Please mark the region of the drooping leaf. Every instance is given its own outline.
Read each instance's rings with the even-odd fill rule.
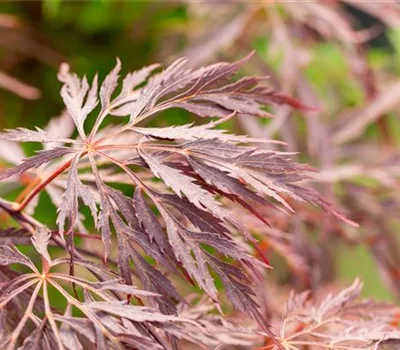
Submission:
[[[167,249],[168,243],[165,238],[165,234],[158,220],[155,215],[146,204],[141,190],[138,186],[135,191],[134,197],[135,203],[135,211],[137,218],[144,229],[148,234],[151,242],[156,241],[162,252]]]
[[[33,168],[37,168],[43,164],[48,163],[53,160],[61,157],[68,154],[76,152],[72,149],[63,147],[59,147],[53,149],[45,150],[37,152],[37,154],[29,158],[24,159],[21,164],[13,168],[9,169],[2,173],[0,173],[0,180],[6,179],[16,174],[23,173]]]
[[[181,262],[192,278],[194,278],[199,285],[213,300],[218,301],[218,293],[207,265],[198,246],[192,245],[184,239],[184,228],[179,225],[168,213],[161,211],[162,214],[167,226],[168,235],[170,243],[174,250],[177,259]]]
[[[137,269],[141,281],[145,290],[151,291],[162,295],[162,298],[150,298],[149,303],[154,307],[158,307],[163,314],[171,314],[173,315],[177,313],[176,307],[173,301],[178,301],[182,299],[172,284],[163,274],[147,262],[133,249],[130,250],[130,255]]]
[[[184,194],[188,200],[201,209],[206,208],[219,218],[223,218],[229,215],[221,207],[211,194],[196,184],[194,182],[191,178],[185,175],[180,171],[165,165],[159,160],[150,156],[144,152],[140,152],[141,157],[146,161],[154,175],[160,178],[180,197]]]
[[[57,220],[59,227],[60,234],[63,235],[65,222],[68,217],[70,230],[74,228],[78,215],[78,197],[82,198],[84,204],[90,208],[95,224],[97,224],[97,205],[91,193],[91,191],[87,186],[83,185],[80,179],[79,180],[78,169],[79,161],[82,154],[78,153],[73,160],[68,175],[65,191],[62,195],[62,200],[58,212],[59,212]]]
[[[228,233],[228,229],[223,226],[221,220],[206,211],[202,209],[197,207],[193,204],[186,198],[181,198],[176,195],[172,194],[163,194],[157,193],[157,197],[162,203],[174,208],[186,217],[194,226],[198,228],[202,231],[209,232],[217,232],[223,235]]]
[[[26,256],[21,253],[16,247],[5,245],[0,245],[0,265],[6,266],[12,264],[22,264],[27,266],[30,267],[33,265],[32,261]]]

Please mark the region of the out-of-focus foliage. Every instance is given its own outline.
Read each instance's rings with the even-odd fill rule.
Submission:
[[[182,36],[185,46],[168,46],[168,55],[182,50],[196,64],[207,62],[216,57],[235,57],[240,52],[256,48],[257,56],[248,72],[268,75],[274,84],[307,104],[319,107],[319,112],[311,111],[301,114],[282,107],[273,111],[275,118],[261,127],[258,121],[242,117],[238,126],[252,136],[277,137],[287,142],[289,150],[300,151],[299,158],[317,166],[320,172],[316,185],[332,200],[346,208],[347,212],[353,212],[362,228],[357,231],[346,229],[298,208],[308,220],[307,226],[278,217],[282,230],[293,236],[295,243],[290,246],[312,265],[310,283],[317,286],[324,281],[329,282],[337,274],[338,260],[342,275],[366,274],[368,293],[389,296],[388,289],[398,296],[397,249],[387,249],[397,244],[398,228],[397,214],[399,166],[398,162],[399,128],[397,109],[400,95],[398,40],[400,21],[400,6],[395,1],[382,3],[345,1],[270,2],[243,2],[193,3],[189,1],[191,31],[177,27],[169,33],[171,38]],[[267,236],[265,246],[274,246],[274,236]],[[375,262],[379,268],[381,279],[378,285]],[[356,267],[346,267],[359,259],[361,263]],[[346,249],[343,244],[354,248]],[[345,249],[347,254],[340,254]]]
[[[156,62],[158,49],[164,45],[161,34],[171,24],[181,21],[186,15],[185,5],[177,3],[142,1],[51,1],[0,1],[0,71],[40,91],[41,98],[35,102],[23,101],[12,93],[24,94],[25,89],[9,83],[0,74],[0,127],[9,127],[22,124],[28,126],[44,126],[49,119],[47,115],[55,115],[59,113],[62,103],[58,94],[59,86],[53,79],[61,62],[68,61],[78,73],[93,76],[97,70],[102,78],[115,61],[117,55],[123,62],[127,62],[126,71],[137,69],[151,62]],[[37,97],[38,92],[34,89],[35,95],[30,97]],[[12,114],[13,118],[6,117]]]

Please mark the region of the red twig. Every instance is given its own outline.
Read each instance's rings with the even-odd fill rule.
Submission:
[[[69,160],[61,166],[54,172],[44,180],[37,185],[33,190],[20,204],[16,209],[17,212],[20,212],[26,208],[26,207],[36,195],[37,195],[51,182],[63,172],[71,166],[72,160]]]

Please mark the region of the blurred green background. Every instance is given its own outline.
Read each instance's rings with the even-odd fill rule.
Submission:
[[[185,6],[175,3],[136,1],[63,1],[51,0],[47,1],[0,1],[0,13],[15,15],[15,27],[2,27],[0,34],[0,68],[23,82],[40,89],[42,97],[33,101],[22,100],[17,96],[3,90],[0,93],[0,127],[14,127],[18,125],[31,126],[42,126],[53,116],[57,115],[63,107],[59,93],[60,85],[56,77],[59,64],[64,61],[69,62],[73,70],[80,75],[85,74],[90,78],[98,71],[101,79],[114,65],[117,55],[123,63],[124,72],[131,71],[156,60],[158,49],[162,44],[162,33],[164,28],[186,19]]]

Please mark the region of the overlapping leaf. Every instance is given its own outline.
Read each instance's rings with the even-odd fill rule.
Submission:
[[[266,265],[250,255],[237,241],[234,233],[239,232],[250,242],[256,241],[244,224],[221,204],[221,197],[236,202],[265,223],[264,211],[257,208],[276,206],[291,210],[289,198],[318,205],[338,216],[335,210],[317,194],[297,185],[301,181],[308,178],[312,168],[292,162],[287,153],[264,150],[254,146],[259,140],[244,136],[228,134],[225,130],[216,129],[219,123],[238,115],[268,116],[263,107],[271,103],[285,104],[304,109],[302,104],[265,86],[263,78],[247,77],[231,83],[231,78],[251,56],[235,63],[220,63],[197,69],[186,69],[184,59],[178,60],[163,71],[149,77],[158,66],[151,66],[130,74],[123,80],[121,92],[115,99],[121,67],[120,60],[98,89],[97,75],[90,86],[86,78],[80,79],[63,64],[58,77],[64,84],[61,91],[69,116],[73,121],[82,140],[77,141],[66,138],[69,133],[54,135],[48,131],[15,130],[3,134],[3,138],[14,141],[42,141],[52,145],[1,175],[0,180],[48,164],[56,165],[27,197],[29,202],[43,189],[50,185],[68,169],[68,175],[63,181],[65,190],[59,202],[58,234],[64,235],[66,220],[72,243],[79,216],[79,198],[89,207],[96,227],[100,231],[104,246],[104,262],[113,259],[114,240],[118,242],[118,267],[121,280],[110,280],[100,268],[83,262],[78,249],[69,243],[70,263],[87,268],[100,280],[95,284],[73,275],[51,274],[55,281],[38,280],[37,288],[47,288],[48,282],[61,293],[71,305],[80,309],[90,322],[88,335],[91,341],[106,349],[112,341],[147,349],[157,343],[160,348],[164,346],[145,324],[164,329],[174,347],[181,330],[176,324],[184,322],[176,314],[176,302],[181,298],[164,273],[178,274],[201,287],[215,303],[219,303],[219,293],[214,280],[217,276],[221,280],[228,298],[237,309],[257,321],[277,347],[281,347],[271,332],[258,307],[248,271],[260,276],[258,268]],[[202,125],[187,125],[164,128],[136,127],[137,123],[166,109],[179,107],[203,117],[219,117],[223,119]],[[67,322],[60,333],[55,323],[49,318],[49,327],[33,332],[31,339],[36,340],[38,332],[53,331],[56,343],[79,348],[79,339],[69,314],[55,316],[59,322]],[[34,246],[51,267],[64,263],[65,259],[52,261],[47,250],[50,234],[40,231],[33,238]],[[128,123],[104,131],[100,129],[106,117],[130,115]],[[85,302],[79,302],[62,288],[60,281],[72,283],[85,291]],[[133,199],[112,186],[112,181],[124,177],[123,183],[133,185]],[[152,306],[122,305],[120,296],[150,299],[147,304]],[[22,259],[11,247],[4,249],[4,264],[18,262]],[[101,107],[91,131],[85,130],[85,121],[97,106],[99,98]],[[148,292],[137,291],[133,285],[138,279]],[[163,183],[158,185],[150,181],[149,172]],[[142,254],[152,257],[156,266],[145,260]],[[32,286],[28,282],[23,285],[24,291]],[[104,301],[95,301],[93,293]],[[117,334],[114,340],[109,333]],[[54,239],[61,246],[62,240]]]

